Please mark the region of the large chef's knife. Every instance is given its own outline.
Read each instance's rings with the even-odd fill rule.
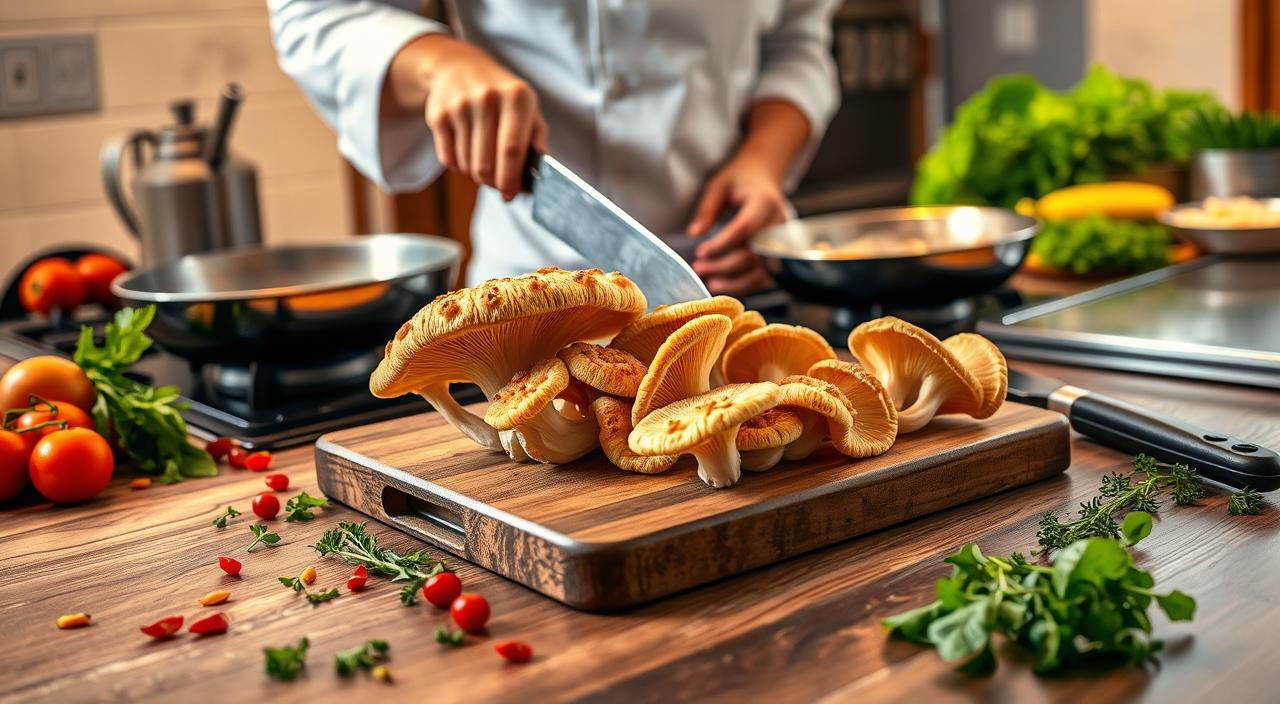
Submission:
[[[532,193],[534,220],[579,253],[593,266],[622,273],[635,282],[644,293],[650,306],[675,303],[711,296],[704,284],[687,262],[650,231],[554,158],[531,151],[526,166],[526,189]]]
[[[1280,455],[1260,444],[1208,429],[1044,376],[1010,369],[1007,399],[1059,412],[1067,416],[1073,429],[1105,445],[1131,453],[1144,453],[1166,462],[1183,462],[1198,470],[1203,477],[1234,487],[1250,487],[1264,492],[1280,488]]]

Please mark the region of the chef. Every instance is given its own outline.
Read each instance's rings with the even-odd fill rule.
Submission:
[[[282,68],[296,80],[337,134],[340,152],[368,177],[389,191],[417,191],[450,167],[482,184],[471,225],[473,253],[467,281],[519,274],[548,264],[569,268],[587,265],[578,254],[533,222],[528,198],[520,195],[521,171],[529,144],[549,152],[657,234],[682,233],[698,238],[693,266],[713,293],[743,294],[767,285],[768,277],[746,243],[754,231],[787,218],[786,193],[800,178],[839,99],[829,48],[833,0],[465,0],[450,5],[455,30],[419,15],[420,0],[270,0],[271,27]]]

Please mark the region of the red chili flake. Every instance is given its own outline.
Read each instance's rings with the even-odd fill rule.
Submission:
[[[226,632],[229,626],[227,617],[221,612],[215,612],[215,613],[192,622],[189,628],[189,632],[199,635],[206,635],[221,634]]]
[[[368,571],[366,567],[362,565],[355,569],[352,576],[347,580],[346,587],[351,591],[360,591],[365,587],[368,577]]]
[[[532,656],[532,650],[531,646],[524,642],[512,640],[499,643],[495,645],[495,651],[502,657],[509,662],[514,663],[524,663],[529,661]]]
[[[264,471],[269,468],[272,462],[272,454],[266,451],[260,451],[249,454],[245,460],[245,465],[249,470],[257,472]]]
[[[264,481],[268,487],[275,491],[284,491],[288,489],[289,483],[289,477],[281,473],[273,473],[265,476]],[[252,462],[253,456],[248,459]]]
[[[184,617],[180,615],[163,618],[151,624],[140,627],[141,632],[153,638],[160,639],[166,639],[171,637],[181,629],[184,621]]]
[[[225,437],[220,437],[216,439],[208,442],[205,449],[212,457],[215,461],[220,461],[227,456],[233,446],[232,439]]]
[[[219,567],[227,574],[231,576],[239,576],[242,568],[242,563],[235,559],[227,556],[218,556]]]
[[[228,461],[231,467],[237,469],[245,469],[248,452],[241,447],[235,446],[230,449],[227,456]]]

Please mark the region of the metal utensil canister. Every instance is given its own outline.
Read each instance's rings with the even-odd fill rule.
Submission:
[[[1197,201],[1212,196],[1224,197],[1231,196],[1273,197],[1280,196],[1280,149],[1207,149],[1197,153],[1191,165],[1191,198]]]

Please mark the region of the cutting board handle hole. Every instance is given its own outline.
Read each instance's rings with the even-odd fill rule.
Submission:
[[[389,519],[404,527],[408,531],[459,554],[465,552],[465,531],[461,514],[452,508],[431,500],[405,492],[388,484],[382,490],[382,507]]]

